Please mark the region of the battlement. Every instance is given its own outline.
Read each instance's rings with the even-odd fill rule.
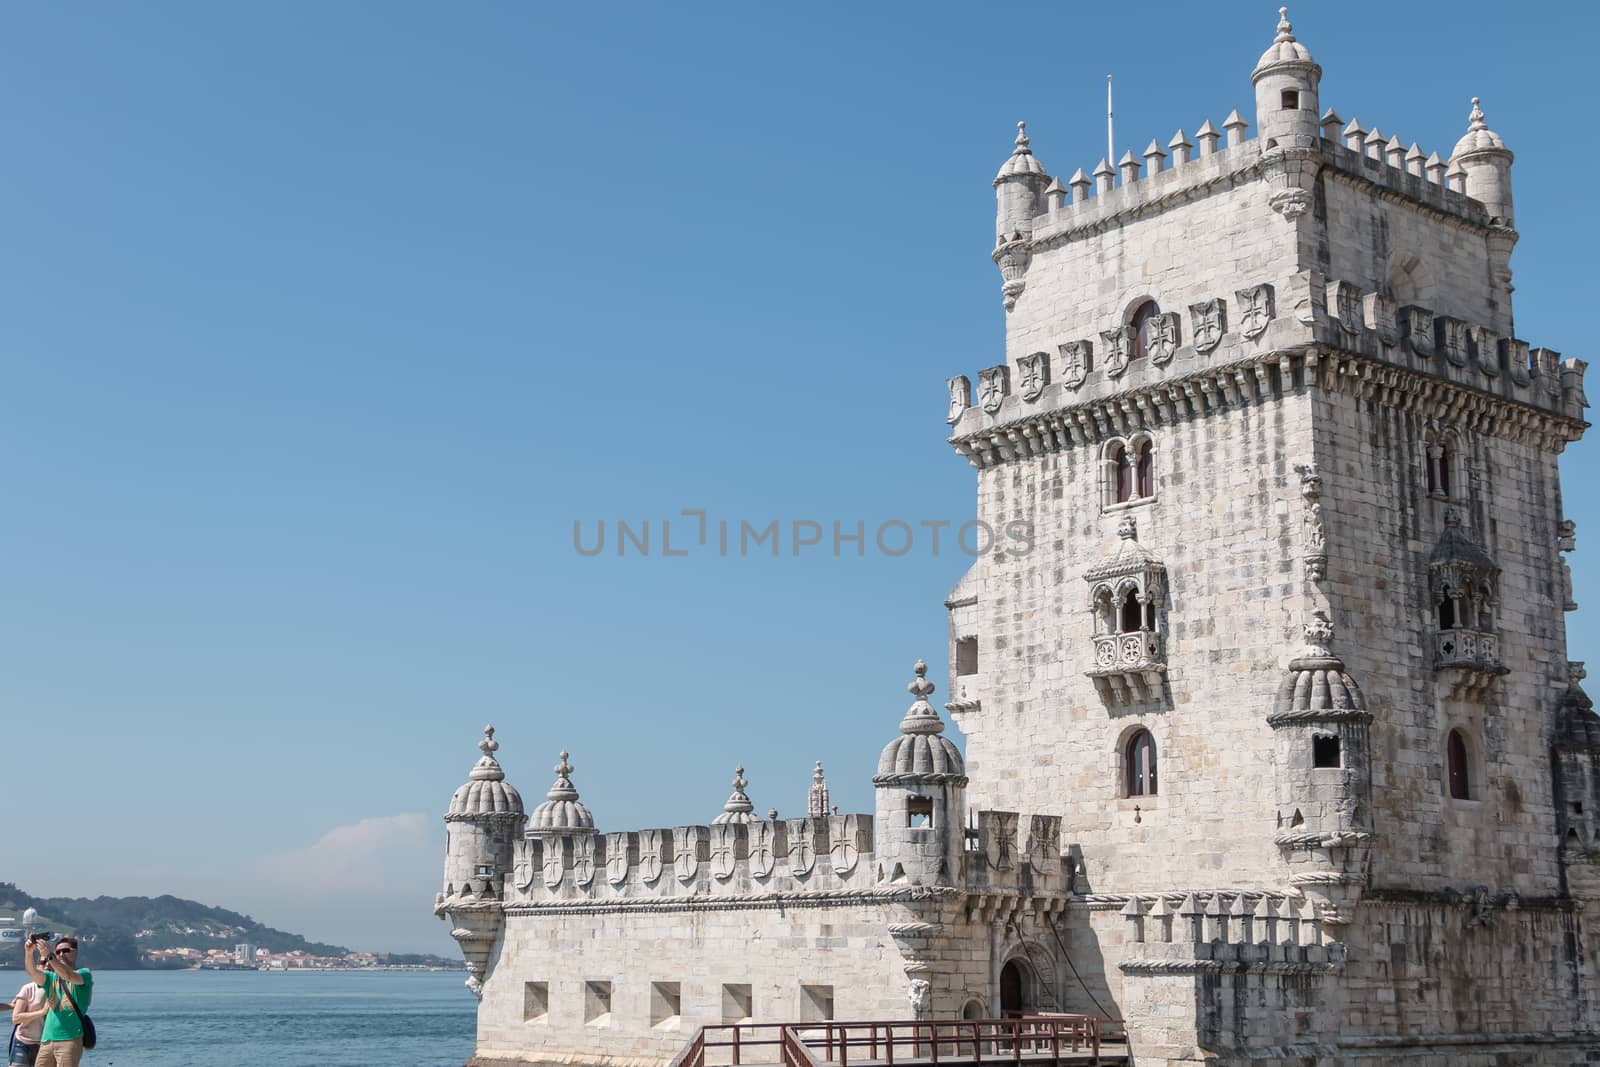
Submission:
[[[1248,969],[1286,973],[1336,972],[1346,959],[1345,945],[1330,936],[1320,909],[1293,896],[1218,892],[1208,895],[1130,897],[1120,911],[1124,924],[1123,956],[1119,968],[1126,974],[1155,974]]]

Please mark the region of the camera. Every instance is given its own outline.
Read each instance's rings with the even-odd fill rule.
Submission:
[[[28,939],[29,943],[42,942],[48,943],[54,940],[54,932],[38,932],[30,935]]]

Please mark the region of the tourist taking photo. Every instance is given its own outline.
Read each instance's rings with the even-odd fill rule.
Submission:
[[[92,996],[93,977],[89,969],[77,967],[78,943],[76,938],[68,936],[57,938],[53,946],[41,934],[29,938],[24,960],[29,977],[42,988],[45,1013],[34,1067],[78,1067],[86,1047],[94,1047],[93,1028],[86,1015]]]

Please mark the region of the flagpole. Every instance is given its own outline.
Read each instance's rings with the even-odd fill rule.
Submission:
[[[1112,94],[1112,75],[1108,74],[1106,79],[1107,83],[1107,164],[1115,168],[1116,164],[1114,149]]]

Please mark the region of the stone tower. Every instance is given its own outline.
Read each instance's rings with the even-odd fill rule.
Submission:
[[[493,725],[484,727],[484,736],[478,746],[482,754],[463,785],[453,794],[446,816],[445,885],[435,899],[435,913],[452,921],[452,935],[461,946],[469,971],[468,985],[476,992],[481,986],[487,960],[503,924],[500,903],[504,898],[517,840],[521,838],[526,819],[520,794],[508,781],[495,755],[499,747]]]
[[[945,725],[927,699],[936,687],[926,679],[927,664],[919,660],[914,668],[915,678],[907,687],[916,699],[900,723],[900,734],[883,749],[873,781],[876,795],[875,821],[880,882],[946,886],[960,883],[964,843],[965,791],[967,780],[960,752],[950,740],[942,736]]]

